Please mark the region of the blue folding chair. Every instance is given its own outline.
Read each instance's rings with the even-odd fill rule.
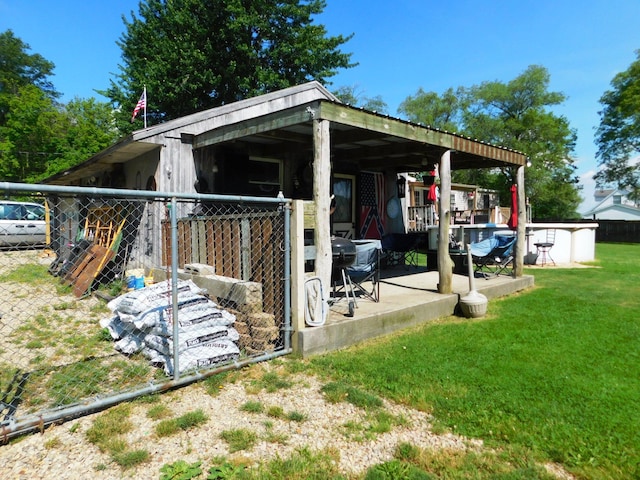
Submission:
[[[474,273],[482,273],[486,278],[489,276],[497,276],[504,272],[514,275],[513,262],[514,260],[513,251],[517,236],[513,235],[494,235],[484,240],[470,245],[470,249],[474,266]]]

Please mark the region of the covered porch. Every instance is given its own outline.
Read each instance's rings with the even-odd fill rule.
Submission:
[[[348,317],[347,301],[340,300],[330,307],[326,323],[322,326],[301,328],[294,340],[298,352],[305,357],[347,347],[366,340],[395,332],[457,313],[459,299],[469,292],[469,278],[465,275],[453,274],[452,279],[452,292],[448,294],[438,293],[437,285],[439,278],[438,271],[428,271],[425,266],[407,268],[399,266],[381,270],[380,301],[377,303],[365,298],[358,299],[354,317]],[[476,290],[486,296],[489,300],[514,293],[532,287],[535,279],[528,274],[517,278],[509,276],[496,276],[488,278],[476,278],[475,283]]]

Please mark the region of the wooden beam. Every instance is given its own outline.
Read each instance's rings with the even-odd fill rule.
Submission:
[[[214,126],[209,130],[194,137],[193,144],[193,148],[196,149],[211,145],[222,143],[253,135],[261,134],[303,123],[310,122],[315,114],[313,107],[308,104],[288,109],[246,119],[239,118],[237,114],[232,118],[226,119],[225,118],[215,119],[219,127]]]
[[[453,133],[433,129],[397,119],[374,114],[342,105],[323,101],[319,107],[319,117],[334,122],[405,139],[445,149],[464,153],[497,161],[502,164],[521,165],[526,165],[526,156],[522,153],[470,139]]]

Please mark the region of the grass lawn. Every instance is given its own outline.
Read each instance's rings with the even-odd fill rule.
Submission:
[[[595,269],[526,269],[524,273],[535,275],[535,288],[511,297],[490,301],[487,317],[471,320],[450,317],[407,332],[346,350],[314,358],[311,362],[315,370],[369,391],[432,413],[437,428],[484,440],[488,445],[506,453],[509,464],[523,458],[559,463],[579,478],[598,479],[639,479],[640,473],[640,245],[597,244]],[[493,475],[456,473],[456,466],[451,466],[441,478],[499,478]],[[507,478],[534,478],[523,468],[520,473]]]

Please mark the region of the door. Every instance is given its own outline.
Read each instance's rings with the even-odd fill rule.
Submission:
[[[336,202],[336,208],[331,218],[332,230],[333,235],[351,239],[355,238],[356,219],[355,206],[355,187],[356,177],[352,175],[335,174],[333,181],[333,192]]]

